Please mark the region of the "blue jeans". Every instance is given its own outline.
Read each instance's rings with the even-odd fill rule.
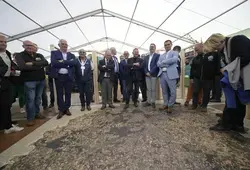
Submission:
[[[26,98],[26,106],[27,120],[33,120],[38,113],[40,112],[41,98],[45,84],[45,80],[41,80],[43,81],[32,81],[26,82],[24,83]]]

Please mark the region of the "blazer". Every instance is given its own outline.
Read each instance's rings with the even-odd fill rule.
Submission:
[[[98,69],[100,73],[99,72],[98,81],[99,82],[101,83],[102,82],[104,78],[105,72],[108,72],[109,73],[111,82],[114,82],[114,74],[115,74],[114,72],[115,64],[113,59],[110,59],[108,63],[107,62],[107,66],[105,62],[105,57],[104,59],[100,60],[98,65]],[[107,67],[103,67],[105,64],[106,66]]]
[[[63,60],[63,57],[62,52],[59,50],[55,51],[51,51],[51,70],[50,75],[52,78],[56,78],[58,77],[58,73],[61,68],[66,68],[68,71],[68,75],[70,80],[73,80],[74,76],[74,67],[76,64],[76,59],[75,55],[69,52],[67,52],[67,59],[68,60]],[[60,62],[58,60],[62,60],[64,61]]]
[[[4,90],[9,87],[11,86],[9,85],[11,85],[9,80],[5,77],[4,76],[8,69],[8,67],[5,63],[1,57],[0,58],[0,93],[3,89]],[[9,58],[11,62],[11,69],[14,70],[18,67],[17,66],[12,60],[11,57],[11,53],[8,51],[6,51],[6,53]]]
[[[120,70],[120,76],[121,80],[126,80],[129,76],[129,69],[126,67],[127,63],[125,59],[120,62],[119,70],[120,68],[119,72]],[[128,59],[127,60],[128,62]]]
[[[157,77],[159,70],[158,66],[157,68],[157,63],[159,59],[160,54],[154,53],[150,63],[150,72],[148,69],[149,59],[150,55],[145,56],[144,59],[144,67],[143,65],[144,69],[144,72],[145,74],[148,73],[153,77]]]
[[[91,79],[92,81],[92,72],[91,61],[88,59],[86,59],[86,62],[84,66],[85,67],[84,71],[84,75],[82,75],[82,72],[80,60],[78,57],[75,67],[75,78],[77,83],[86,82],[90,81]]]
[[[159,77],[160,77],[162,73],[164,68],[166,68],[166,71],[169,79],[177,79],[179,78],[178,69],[177,71],[179,56],[178,58],[179,54],[175,51],[170,50],[170,51],[163,53],[165,54],[160,55],[159,59],[157,63],[157,65],[159,68],[158,78]]]

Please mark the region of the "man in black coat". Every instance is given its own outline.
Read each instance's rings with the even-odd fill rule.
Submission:
[[[99,83],[100,81],[101,86],[102,104],[101,110],[105,109],[107,104],[108,104],[110,108],[115,108],[113,104],[112,103],[112,90],[114,83],[115,73],[114,72],[115,64],[113,58],[112,60],[112,55],[110,50],[108,50],[105,52],[105,56],[103,60],[100,60],[98,67],[99,71],[100,71],[98,79]]]
[[[132,98],[135,107],[138,107],[138,101],[139,89],[140,81],[142,81],[144,77],[142,71],[141,72],[143,65],[143,61],[139,56],[139,51],[136,47],[133,51],[133,57],[128,59],[127,63],[125,66],[128,70],[129,74],[128,79],[127,77],[126,82],[128,90],[128,94],[126,99],[126,103],[124,109],[127,109],[129,106],[130,95],[132,94]]]

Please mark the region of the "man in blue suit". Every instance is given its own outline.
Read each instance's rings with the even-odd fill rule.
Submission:
[[[172,108],[175,103],[176,99],[176,82],[179,77],[178,70],[177,71],[178,64],[177,66],[178,60],[178,53],[175,51],[173,51],[171,50],[172,46],[172,41],[170,40],[166,40],[164,43],[164,45],[166,52],[160,56],[158,61],[157,64],[158,68],[159,66],[159,70],[158,77],[160,77],[160,81],[163,95],[164,103],[164,104],[163,108],[160,108],[160,110],[167,110],[167,113],[172,113]]]
[[[51,74],[55,79],[56,88],[57,96],[57,100],[59,112],[57,119],[60,119],[65,114],[69,116],[71,115],[69,108],[71,105],[71,96],[73,79],[74,67],[76,63],[75,55],[69,52],[67,52],[68,45],[66,40],[61,39],[58,44],[60,48],[60,50],[54,51],[51,52],[51,64],[52,66],[51,70]],[[65,101],[64,98],[64,92],[65,94]]]
[[[124,51],[123,57],[124,55],[124,61],[123,59],[120,63],[120,67],[118,68],[120,68],[119,72],[120,70],[120,75],[121,83],[123,88],[122,90],[123,98],[123,102],[125,102],[127,98],[131,97],[129,96],[128,95],[128,89],[126,83],[126,81],[129,76],[129,71],[126,66],[129,56],[129,52],[128,51]]]
[[[147,101],[144,106],[148,106],[152,105],[153,108],[155,108],[156,94],[156,83],[157,77],[159,70],[158,66],[157,68],[157,63],[160,55],[156,53],[155,54],[156,46],[157,45],[153,44],[154,43],[150,44],[150,54],[146,56],[145,55],[144,62],[144,71],[146,76],[147,94]]]

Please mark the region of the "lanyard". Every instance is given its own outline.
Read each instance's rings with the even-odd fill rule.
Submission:
[[[79,58],[78,60],[81,65],[82,76],[84,76],[85,65],[87,61],[87,60],[86,58],[85,62],[82,62]]]

